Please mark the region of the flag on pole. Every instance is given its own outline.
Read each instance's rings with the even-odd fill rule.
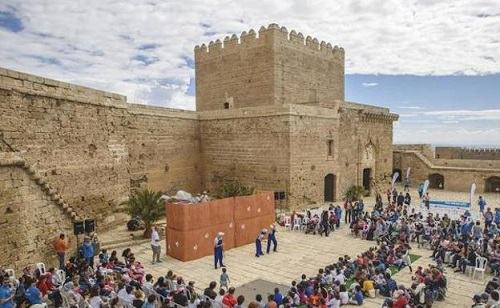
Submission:
[[[391,183],[391,192],[394,191],[395,187],[395,183],[399,176],[399,172],[395,172],[393,175],[393,177]]]
[[[470,191],[470,207],[472,207],[473,202],[473,198],[476,188],[476,184],[474,183],[472,183]]]
[[[406,176],[407,181],[409,179],[411,167],[408,167],[407,169]]]

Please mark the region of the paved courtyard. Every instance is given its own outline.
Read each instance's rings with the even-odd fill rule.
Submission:
[[[347,226],[342,225],[340,229],[334,232],[328,237],[321,237],[317,235],[306,235],[302,232],[279,229],[278,238],[278,252],[258,258],[254,258],[254,245],[248,245],[226,251],[224,262],[227,267],[231,281],[230,285],[236,287],[244,286],[242,293],[248,295],[253,291],[264,294],[272,291],[269,282],[284,286],[289,286],[291,281],[298,279],[303,273],[309,276],[317,274],[318,269],[333,262],[343,255],[354,257],[358,254],[365,251],[377,243],[352,237]],[[204,289],[211,280],[219,281],[220,270],[213,269],[213,256],[208,256],[191,262],[183,262],[164,255],[163,259],[163,263],[151,265],[151,250],[148,242],[143,241],[133,245],[132,249],[140,261],[144,263],[147,272],[152,274],[156,277],[163,275],[170,269],[187,281],[194,280],[198,289]],[[488,278],[472,280],[466,276],[448,269],[447,273],[449,289],[446,301],[436,303],[434,307],[470,307],[472,295],[483,291]],[[431,196],[441,199],[458,200],[466,201],[469,194],[443,191],[431,191]],[[414,264],[414,269],[419,265],[424,267],[434,262],[429,258],[431,251],[424,249],[418,249],[415,244],[411,253],[422,256]],[[411,282],[411,275],[406,267],[395,275],[396,282],[409,286]],[[374,299],[366,299],[365,307],[380,307],[384,298],[378,297]],[[485,195],[491,206],[500,204],[499,200],[500,195]],[[372,205],[371,198],[367,200],[367,205]],[[162,244],[163,255],[165,251],[165,243]]]

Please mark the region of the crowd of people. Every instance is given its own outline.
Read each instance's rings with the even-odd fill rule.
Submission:
[[[474,221],[468,210],[458,219],[450,219],[447,214],[441,216],[428,212],[424,216],[418,207],[411,207],[411,198],[395,191],[388,195],[388,205],[384,206],[381,196],[377,196],[373,211],[353,219],[350,226],[353,234],[364,239],[380,242],[400,243],[391,249],[387,260],[398,266],[402,264],[412,264],[407,252],[411,245],[428,246],[432,252],[431,256],[436,263],[435,274],[440,277],[438,271],[443,272],[445,268],[449,267],[465,274],[468,270],[471,274],[477,267],[485,270],[489,269],[496,278],[500,273],[500,236],[491,208],[484,209],[485,201],[481,196],[478,202],[483,218],[483,224],[480,220]],[[425,290],[431,290],[430,294],[424,293],[427,302],[444,298],[446,289],[445,276],[441,276],[444,280],[436,283],[435,279],[429,280],[423,279]],[[480,298],[479,304],[484,303],[484,297],[490,304],[486,307],[493,307],[491,301],[500,307],[497,290],[484,294],[474,297],[474,304]],[[419,282],[418,269],[413,278],[415,283]],[[422,198],[429,195],[422,193]]]
[[[459,220],[452,220],[446,215],[422,214],[418,207],[411,207],[411,195],[390,191],[387,195],[389,202],[384,204],[380,195],[376,196],[376,203],[372,211],[365,211],[362,199],[355,202],[346,199],[343,212],[340,206],[333,206],[317,215],[306,214],[309,222],[316,222],[318,233],[326,235],[339,227],[344,212],[344,221],[349,224],[353,236],[376,242],[375,246],[356,256],[343,256],[331,264],[321,268],[313,278],[302,275],[300,280],[292,282],[287,290],[276,289],[264,296],[257,294],[252,300],[237,294],[236,289],[230,286],[229,274],[221,259],[219,264],[222,268],[219,283],[213,281],[202,291],[197,291],[194,281],[187,281],[169,270],[165,276],[155,277],[146,273],[144,267],[135,257],[130,248],[126,249],[120,254],[116,251],[109,252],[100,249],[95,237],[86,237],[77,256],[65,260],[66,243],[63,235],[54,243],[61,268],[26,267],[18,278],[0,268],[0,308],[31,306],[37,308],[49,303],[56,307],[116,307],[137,308],[170,307],[231,308],[250,307],[254,308],[305,307],[335,308],[345,305],[363,305],[367,297],[384,296],[384,307],[431,307],[434,302],[445,299],[447,289],[446,266],[463,273],[475,267],[477,258],[485,258],[494,278],[488,283],[484,292],[473,297],[473,307],[500,307],[499,293],[500,279],[500,235],[490,208],[483,210],[484,223],[473,221],[467,211]],[[412,268],[411,245],[428,246],[435,261],[434,265]],[[406,267],[412,275],[411,286],[398,285],[392,274]],[[160,262],[158,250],[153,248],[153,263]],[[159,238],[153,233],[152,244],[159,242]],[[275,231],[272,227],[272,235],[275,239]]]
[[[172,307],[173,303],[177,303],[179,306],[192,307],[197,298],[193,282],[186,283],[181,277],[176,277],[170,270],[166,276],[154,280],[151,274],[146,274],[143,266],[135,257],[131,249],[127,247],[120,256],[117,251],[113,251],[109,255],[105,249],[99,253],[94,264],[94,257],[85,256],[82,250],[79,258],[72,257],[64,263],[64,267],[60,269],[39,267],[35,268],[28,267],[24,268],[22,275],[18,278],[0,268],[0,307],[5,308],[29,306],[34,307],[42,307],[49,303],[55,307],[85,307],[100,308],[105,307],[150,308],[164,306]]]

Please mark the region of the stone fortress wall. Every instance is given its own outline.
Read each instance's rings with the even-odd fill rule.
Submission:
[[[71,233],[72,221],[88,218],[96,218],[99,231],[116,225],[116,213],[133,189],[145,187],[169,193],[182,189],[195,193],[215,190],[223,178],[233,178],[260,191],[283,191],[286,198],[279,203],[289,209],[341,199],[344,192],[351,185],[367,185],[367,190],[373,190],[370,180],[392,174],[392,123],[398,118],[387,109],[344,101],[344,49],[309,38],[273,24],[261,29],[258,38],[254,30],[242,35],[240,39],[234,37],[195,49],[197,97],[197,111],[186,111],[132,104],[123,96],[0,68],[0,196],[0,228],[9,231],[9,240],[0,244],[0,250],[17,248],[21,256],[8,255],[8,260],[18,268],[38,258],[53,264],[51,243],[61,231]],[[14,230],[33,227],[41,218],[49,231],[24,234]]]
[[[50,264],[56,262],[52,253],[52,243],[61,231],[72,235],[72,222],[77,219],[96,218],[99,232],[115,225],[116,210],[127,197],[132,187],[147,186],[160,191],[182,189],[196,191],[200,190],[199,163],[198,124],[196,113],[128,104],[125,97],[0,68],[0,155],[0,180],[0,226],[8,240],[0,242],[0,250],[9,252],[0,258],[0,264],[12,266],[19,269],[34,260],[43,260]],[[77,242],[73,238],[72,247]]]
[[[393,165],[395,171],[402,171],[403,176],[409,166],[411,169],[411,174],[410,178],[414,185],[418,185],[418,183],[429,179],[431,183],[431,188],[438,188],[456,191],[469,191],[472,183],[476,183],[477,192],[500,192],[500,160],[487,160],[482,157],[478,159],[462,159],[452,157],[457,153],[461,153],[462,149],[455,153],[455,150],[448,151],[438,147],[434,148],[430,145],[426,144],[420,144],[418,145],[394,145],[393,149],[394,153],[394,158]],[[437,157],[438,153],[447,153],[445,157],[449,154],[453,154],[451,158]]]
[[[114,219],[112,212],[127,198],[130,188],[143,182],[154,189],[163,191],[182,187],[187,190],[199,190],[198,173],[195,169],[199,167],[198,128],[197,116],[194,112],[127,104],[126,97],[3,69],[0,72],[0,107],[2,118],[0,125],[2,143],[18,154],[39,172],[83,218],[97,218],[99,222],[110,222]]]
[[[454,147],[435,147],[436,158],[447,159],[460,159],[483,160],[500,160],[500,149],[494,148],[476,148]]]

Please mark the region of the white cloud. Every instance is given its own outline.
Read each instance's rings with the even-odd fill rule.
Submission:
[[[425,127],[418,129],[405,129],[395,130],[394,135],[394,143],[414,143],[443,144],[462,146],[471,146],[479,144],[500,147],[500,141],[498,137],[500,134],[500,128],[484,129],[468,129],[462,128],[450,130],[444,124],[443,126]]]
[[[433,111],[417,112],[412,114],[423,116],[437,117],[437,119],[449,121],[482,121],[486,120],[490,121],[500,121],[500,109],[488,109],[484,110],[441,110]]]
[[[25,30],[15,33],[0,28],[0,66],[126,94],[130,101],[193,108],[193,98],[185,93],[195,73],[192,67],[194,45],[237,33],[274,22],[343,47],[346,51],[346,72],[370,74],[432,74],[436,75],[500,73],[500,28],[498,24],[500,2],[494,0],[470,1],[390,0],[379,2],[356,0],[330,1],[272,0],[264,2],[215,0],[210,2],[190,0],[180,1],[149,0],[145,1],[54,0],[50,1],[22,0],[4,0],[0,5],[0,10],[9,10],[21,19]]]
[[[423,109],[422,107],[418,106],[400,106],[397,108],[402,109],[418,110]]]
[[[396,143],[423,143],[457,145],[476,145],[480,144],[500,147],[500,128],[497,123],[500,123],[500,109],[485,109],[483,110],[445,110],[423,111],[417,111],[409,113],[401,114],[397,127],[394,131],[394,139]]]
[[[364,82],[363,81],[362,86],[367,87],[375,87],[379,84],[375,82],[366,83],[368,82]]]

